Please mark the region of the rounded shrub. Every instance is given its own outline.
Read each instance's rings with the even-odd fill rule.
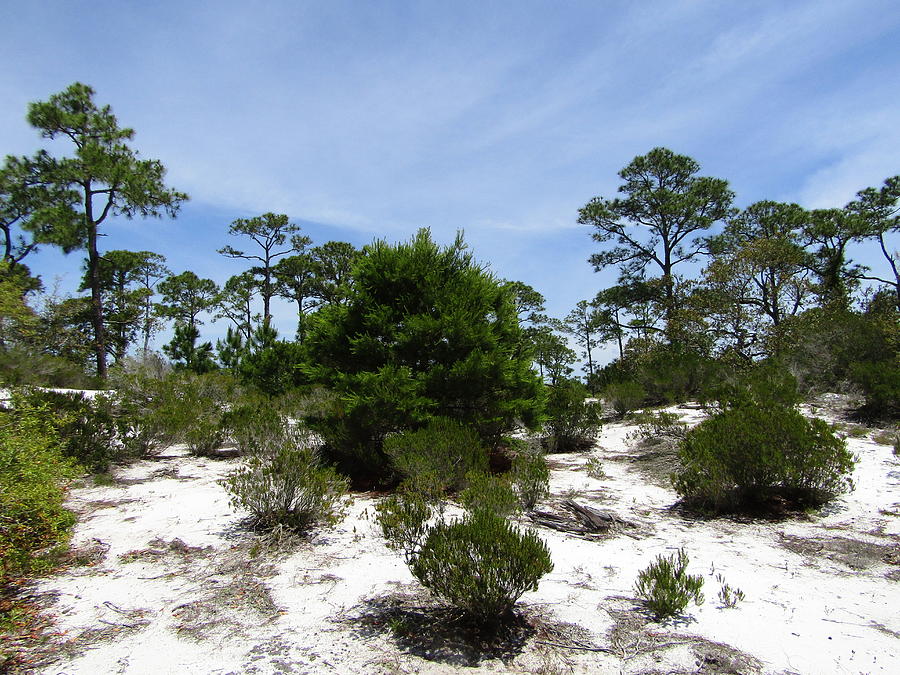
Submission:
[[[521,532],[506,520],[488,510],[477,510],[459,521],[448,523],[439,523],[431,528],[410,566],[414,576],[435,594],[461,609],[479,622],[489,624],[496,622],[509,612],[524,592],[537,589],[538,580],[554,568],[546,544],[532,531]]]
[[[456,491],[465,485],[466,475],[471,471],[486,471],[488,467],[488,456],[478,435],[471,428],[450,419],[436,418],[417,431],[407,431],[389,436],[384,440],[384,452],[390,459],[396,472],[409,482],[415,483],[427,478],[444,489]]]
[[[548,418],[545,428],[549,435],[547,442],[549,452],[571,452],[585,449],[594,443],[596,435],[601,430],[602,407],[599,403],[586,401],[587,392],[581,383],[573,380],[564,380],[549,388],[546,410]]]
[[[470,472],[467,476],[467,487],[459,494],[460,502],[467,511],[487,510],[503,517],[511,516],[518,511],[520,507],[519,500],[508,478],[479,472]]]
[[[819,504],[852,487],[850,477],[855,461],[843,440],[836,437],[829,424],[817,419],[807,420],[796,410],[787,406],[750,404],[727,409],[711,417],[687,433],[678,453],[683,467],[673,477],[675,489],[688,501],[715,511],[736,510],[763,505],[775,496],[802,503]]]
[[[245,460],[245,465],[235,471],[222,482],[230,495],[233,506],[250,511],[255,526],[266,529],[281,526],[301,532],[318,522],[334,523],[342,516],[343,498],[349,487],[348,481],[331,467],[321,465],[318,457],[311,445],[308,432],[283,420],[279,426],[270,426],[268,435],[258,435]]]

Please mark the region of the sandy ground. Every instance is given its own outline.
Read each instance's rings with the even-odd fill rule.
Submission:
[[[637,445],[627,437],[635,427],[614,422],[606,425],[592,454],[552,454],[551,498],[539,508],[549,509],[563,497],[612,512],[638,525],[593,539],[537,528],[550,547],[556,569],[542,580],[538,591],[522,597],[519,622],[489,642],[473,634],[416,583],[399,556],[386,548],[374,518],[375,494],[353,494],[346,517],[337,527],[317,531],[304,540],[264,538],[246,531],[218,481],[240,461],[191,458],[176,447],[161,457],[120,468],[114,485],[72,489],[69,505],[80,514],[73,541],[81,563],[37,583],[33,589],[59,633],[37,671],[50,674],[147,673],[803,673],[900,673],[900,460],[868,436],[847,438],[858,459],[854,490],[817,512],[782,522],[690,519],[675,510],[676,496],[663,479],[673,465],[665,446]],[[681,547],[689,553],[691,573],[704,575],[706,602],[675,622],[656,624],[634,597],[635,576],[658,555]],[[746,596],[734,609],[721,606],[719,576]],[[604,475],[592,478],[585,467],[590,456],[597,457]],[[672,408],[691,424],[702,418],[700,411]]]

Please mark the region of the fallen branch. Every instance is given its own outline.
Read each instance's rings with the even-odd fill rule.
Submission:
[[[635,522],[624,519],[610,511],[601,511],[578,503],[570,499],[562,501],[561,506],[575,518],[566,515],[544,511],[535,511],[529,514],[530,519],[537,524],[559,531],[580,535],[606,534],[613,530],[622,531],[628,528],[636,529],[640,526]]]

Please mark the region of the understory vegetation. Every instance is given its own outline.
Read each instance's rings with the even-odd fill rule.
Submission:
[[[894,423],[900,413],[900,276],[887,239],[897,235],[900,176],[861,191],[842,208],[810,210],[765,200],[739,210],[726,180],[701,175],[697,161],[657,147],[624,166],[616,198],[594,197],[577,212],[599,249],[588,260],[596,271],[615,270],[618,282],[579,302],[563,320],[548,316],[543,295],[523,282],[500,279],[469,250],[461,235],[444,247],[425,228],[399,244],[378,240],[360,249],[346,242],[314,243],[283,213],[232,221],[221,255],[253,263],[220,285],[189,270],[174,273],[159,252],[97,249],[106,216],[175,216],[186,195],[166,186],[160,162],[140,159],[108,106],[95,105],[91,88],[78,83],[29,109],[29,121],[44,137],[74,140],[73,158],[8,157],[0,170],[0,232],[6,237],[0,269],[0,379],[12,397],[0,416],[0,579],[46,568],[53,548],[63,544],[75,518],[63,506],[67,482],[78,474],[103,472],[182,443],[195,456],[241,455],[240,465],[223,483],[235,507],[248,513],[255,527],[303,530],[338,521],[350,487],[391,491],[378,505],[381,530],[423,586],[487,626],[502,619],[554,567],[543,539],[513,521],[549,498],[547,453],[588,452],[605,424],[632,417],[644,437],[664,437],[679,449],[673,483],[684,504],[715,513],[819,505],[852,487],[853,455],[827,422],[806,418],[797,407],[808,396],[832,390],[857,397],[856,419]],[[636,590],[658,618],[675,615],[691,601],[702,602],[701,580],[686,574],[687,555],[680,551],[640,573]],[[47,293],[24,261],[47,245],[85,254],[81,290],[70,298]],[[671,414],[649,409],[690,400],[704,404],[710,416],[690,431]],[[879,243],[890,274],[850,262],[848,248]],[[287,339],[274,328],[272,300],[277,297],[296,306],[296,333]],[[214,344],[201,336],[206,321],[228,321],[228,332]],[[604,343],[617,346],[618,357],[600,367],[593,352]],[[156,334],[171,329],[162,354],[151,350]],[[89,386],[100,389],[94,396],[49,388]],[[466,514],[446,517],[449,500],[459,501]],[[587,468],[602,476],[599,459]],[[583,360],[583,379],[573,370]]]

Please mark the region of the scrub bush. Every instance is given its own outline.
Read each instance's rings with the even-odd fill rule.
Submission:
[[[413,575],[432,592],[464,611],[480,623],[487,624],[495,623],[509,612],[524,592],[536,590],[540,577],[554,569],[546,544],[532,531],[521,532],[502,517],[487,510],[477,510],[459,521],[448,523],[439,523],[430,528],[421,546],[410,565]]]
[[[642,385],[633,381],[622,381],[613,383],[607,386],[603,394],[603,398],[613,409],[619,418],[623,418],[630,412],[643,405],[646,393]]]
[[[322,466],[312,446],[309,432],[282,419],[280,425],[270,425],[266,434],[260,433],[248,449],[245,464],[223,480],[224,487],[231,496],[232,505],[251,512],[254,526],[265,529],[281,526],[297,531],[304,531],[318,522],[335,523],[341,518],[343,498],[349,487],[347,479],[337,474],[332,467]]]
[[[518,498],[521,505],[524,509],[529,511],[533,509],[537,503],[549,493],[549,470],[543,453],[538,450],[537,452],[520,452],[513,458],[510,476],[513,489]]]
[[[549,388],[546,409],[548,420],[544,426],[549,435],[547,442],[549,452],[569,452],[581,450],[591,446],[601,428],[602,407],[599,403],[585,401],[587,392],[581,383],[573,380],[564,380]]]
[[[504,518],[517,512],[520,507],[518,496],[507,478],[479,472],[470,472],[467,476],[467,486],[459,495],[461,504],[470,512],[481,510],[487,510]]]
[[[423,428],[415,431],[407,431],[389,436],[384,440],[384,452],[390,459],[397,473],[408,481],[417,482],[430,476],[443,489],[455,491],[464,486],[466,475],[471,471],[486,471],[488,466],[488,456],[477,434],[470,428],[450,419],[436,417]]]
[[[765,504],[775,496],[807,504],[819,504],[853,486],[849,477],[855,461],[843,440],[837,438],[828,424],[818,419],[808,420],[797,411],[784,406],[749,404],[723,410],[689,431],[679,449],[679,455],[683,468],[673,476],[675,490],[689,502],[715,511],[740,510]]]
[[[186,444],[192,454],[201,456],[210,454],[224,443],[228,435],[226,413],[233,404],[236,394],[236,384],[231,377],[222,373],[197,374],[189,371],[177,371],[161,382],[155,391],[147,423],[158,425],[160,430],[170,438]]]
[[[433,495],[428,496],[414,490],[403,490],[381,501],[377,508],[377,518],[389,547],[402,551],[406,562],[415,577],[435,594],[464,611],[481,624],[492,625],[509,612],[523,592],[537,589],[538,579],[553,569],[548,548],[532,530],[520,531],[497,513],[511,507],[510,494],[500,480],[487,476],[473,477],[462,498],[469,511],[462,519],[446,522]]]
[[[122,446],[117,439],[118,432],[117,407],[111,395],[98,394],[92,399],[81,392],[61,392],[49,390],[33,389],[15,397],[13,407],[42,408],[50,421],[57,429],[59,437],[62,441],[62,454],[72,458],[87,470],[95,473],[107,471],[110,464],[122,455]]]
[[[692,599],[699,606],[705,601],[701,591],[704,581],[701,576],[688,575],[686,571],[689,559],[683,548],[676,553],[669,556],[660,555],[649,567],[639,573],[635,587],[636,595],[645,601],[657,620],[678,615],[685,609]]]
[[[31,405],[20,399],[14,412],[0,412],[0,583],[4,583],[9,577],[42,568],[44,561],[42,554],[63,542],[75,520],[75,515],[63,508],[63,484],[76,473],[74,460],[61,455],[59,438],[52,422],[58,416],[44,405]]]

